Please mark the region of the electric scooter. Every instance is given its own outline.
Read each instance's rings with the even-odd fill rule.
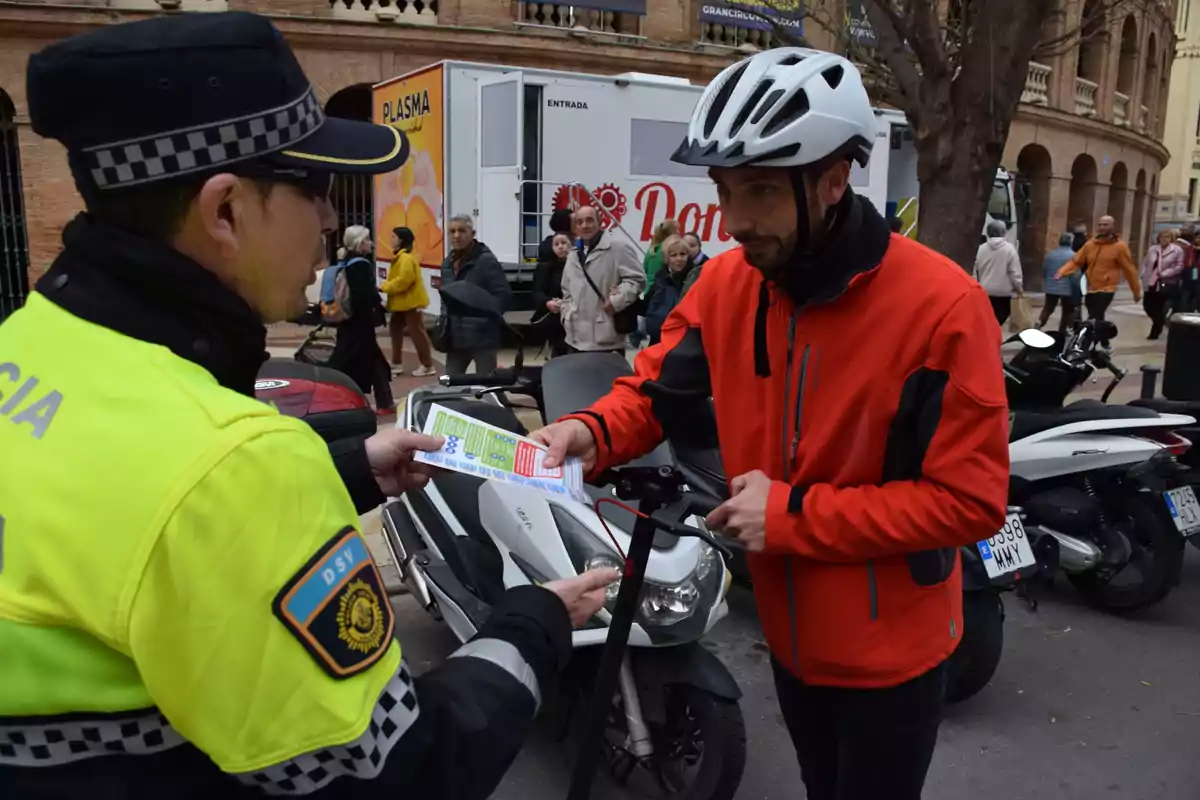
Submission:
[[[612,488],[589,487],[591,505],[516,485],[455,472],[438,473],[422,491],[410,491],[384,508],[384,538],[415,600],[466,642],[486,620],[490,606],[507,588],[572,576],[601,565],[626,569],[624,581],[631,580],[624,553],[634,560],[644,546],[645,572],[605,718],[601,749],[609,772],[617,782],[633,789],[648,782],[657,794],[699,800],[728,800],[734,797],[745,763],[745,737],[739,688],[725,666],[698,642],[728,611],[724,600],[731,578],[725,566],[724,545],[705,530],[700,520],[716,503],[686,490],[665,447],[609,476],[626,503],[617,504]],[[586,406],[607,392],[615,378],[629,370],[625,360],[611,354],[580,354],[555,359],[541,367],[519,365],[487,375],[442,376],[441,385],[420,387],[408,395],[402,426],[420,431],[435,403],[518,435],[527,433],[507,397],[532,397],[544,421]],[[600,674],[597,664],[611,624],[620,637],[613,616],[621,585],[610,586],[606,608],[572,637],[575,653],[555,699],[555,717],[561,737],[580,719]],[[654,523],[647,534],[634,532],[648,524],[638,510],[653,497]]]
[[[1180,506],[1196,507],[1194,490],[1182,479],[1186,471],[1175,458],[1191,444],[1174,431],[1196,423],[1192,416],[1159,412],[1153,409],[1104,403],[1125,374],[1099,342],[1116,336],[1115,324],[1091,320],[1078,323],[1062,342],[1038,330],[1026,330],[1008,341],[1020,340],[1025,347],[1004,366],[1010,407],[1010,504],[1022,509],[1030,536],[1052,536],[1059,544],[1061,567],[1089,605],[1114,613],[1132,612],[1163,600],[1179,581],[1185,538],[1200,531],[1200,516],[1186,517],[1177,513]],[[1081,400],[1064,405],[1067,395],[1092,376],[1099,367],[1114,375],[1101,401]]]

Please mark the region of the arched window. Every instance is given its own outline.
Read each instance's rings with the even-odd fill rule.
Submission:
[[[19,147],[14,105],[8,95],[0,88],[0,322],[22,305],[29,291],[28,276],[29,263],[27,234],[20,169]]]

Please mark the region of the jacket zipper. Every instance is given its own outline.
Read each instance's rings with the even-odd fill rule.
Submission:
[[[800,438],[802,417],[801,413],[811,344],[806,344],[802,353],[798,387],[793,410],[791,399],[791,379],[794,362],[796,325],[799,308],[790,315],[788,334],[787,363],[785,374],[785,385],[781,447],[782,464],[785,481],[790,482]],[[800,669],[798,643],[798,621],[796,609],[794,569],[794,557],[788,556],[785,561],[785,571],[788,599],[793,664],[797,673]],[[791,435],[789,444],[789,411],[792,418]]]

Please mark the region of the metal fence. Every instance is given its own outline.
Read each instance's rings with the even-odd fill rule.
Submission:
[[[330,197],[338,213],[338,231],[329,237],[327,254],[331,263],[336,263],[336,251],[341,245],[341,235],[347,227],[353,225],[361,225],[373,230],[372,222],[373,210],[373,177],[369,175],[358,175],[352,174],[335,176]]]
[[[29,291],[28,274],[29,263],[28,246],[19,158],[18,135],[13,104],[5,92],[0,91],[0,322],[22,305]]]

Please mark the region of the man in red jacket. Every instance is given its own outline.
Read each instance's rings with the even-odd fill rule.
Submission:
[[[919,799],[936,742],[947,659],[962,638],[961,575],[957,547],[992,536],[1004,520],[1008,482],[1008,417],[996,328],[986,293],[959,266],[909,239],[894,234],[872,206],[849,190],[851,160],[866,166],[877,125],[859,74],[851,62],[832,54],[787,47],[757,54],[725,70],[705,89],[675,161],[707,167],[718,191],[725,227],[742,245],[707,262],[703,274],[663,326],[661,343],[638,356],[635,377],[621,380],[596,404],[534,434],[550,447],[548,465],[571,453],[582,457],[591,473],[631,460],[674,432],[699,425],[711,396],[732,496],[707,522],[746,545],[762,624],[771,651],[781,709],[795,745],[810,800]]]

